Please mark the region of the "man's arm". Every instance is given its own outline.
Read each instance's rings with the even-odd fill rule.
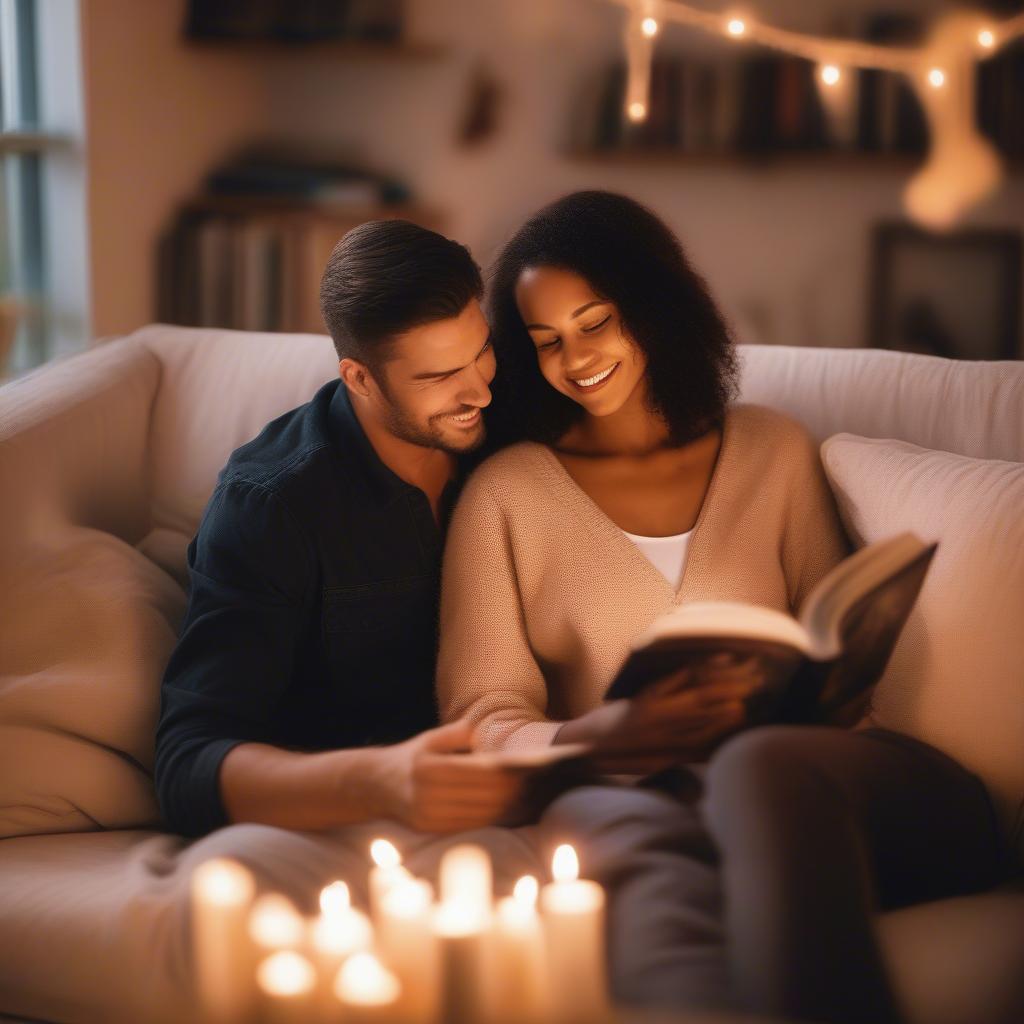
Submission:
[[[231,822],[254,821],[293,829],[320,830],[377,817],[391,817],[432,832],[471,829],[499,820],[518,795],[519,780],[494,768],[460,765],[449,754],[470,746],[470,730],[465,724],[443,727],[394,746],[306,753],[284,750],[265,742],[277,705],[284,696],[320,581],[310,545],[279,497],[257,484],[236,481],[218,486],[188,552],[192,590],[181,637],[164,674],[154,776],[161,808],[170,827],[185,835],[200,835]]]

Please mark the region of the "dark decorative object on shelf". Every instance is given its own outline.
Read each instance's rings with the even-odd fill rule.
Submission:
[[[940,236],[903,224],[879,224],[874,231],[870,280],[868,346],[972,360],[1024,359],[1021,316],[1021,284],[1024,244],[1020,231],[972,229]]]

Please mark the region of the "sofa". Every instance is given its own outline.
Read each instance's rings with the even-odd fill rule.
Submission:
[[[183,1021],[192,1017],[186,877],[202,857],[225,852],[243,856],[257,826],[235,826],[193,842],[162,829],[151,779],[160,678],[186,604],[185,551],[219,471],[231,451],[337,373],[333,347],[324,336],[251,333],[154,324],[43,368],[0,391],[0,1013],[54,1022]],[[742,400],[773,406],[800,419],[817,440],[845,527],[857,545],[906,528],[941,542],[924,590],[877,691],[872,714],[880,724],[910,732],[944,749],[981,777],[991,792],[1006,850],[1006,882],[991,891],[883,913],[876,919],[888,964],[912,1024],[1008,1024],[1024,1020],[1024,888],[1021,817],[1024,788],[1024,362],[960,362],[892,351],[741,345]],[[266,885],[281,881],[272,843],[263,863],[250,864]],[[310,884],[330,865],[310,867]]]

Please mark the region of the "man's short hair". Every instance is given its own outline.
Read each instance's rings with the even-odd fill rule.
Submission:
[[[459,316],[471,300],[483,297],[482,275],[467,248],[439,234],[403,219],[369,221],[347,232],[334,247],[322,277],[320,289],[320,310],[340,359],[348,357],[364,362],[374,373],[389,359],[391,344],[402,333],[418,326]]]

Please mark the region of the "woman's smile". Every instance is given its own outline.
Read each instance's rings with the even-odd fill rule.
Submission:
[[[610,367],[596,374],[583,378],[575,379],[569,376],[568,381],[578,390],[588,392],[588,393],[596,390],[603,386],[611,377],[620,364],[620,362],[616,362]]]

